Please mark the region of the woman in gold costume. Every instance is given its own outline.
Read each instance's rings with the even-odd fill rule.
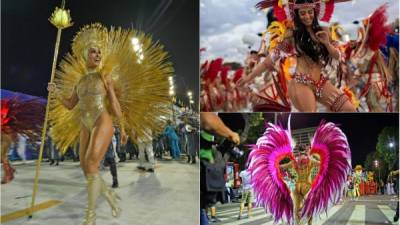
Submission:
[[[311,174],[313,168],[317,168],[320,166],[320,162],[309,155],[309,151],[306,146],[301,145],[294,149],[295,161],[280,165],[280,169],[288,171],[291,169],[297,173],[297,179],[295,184],[295,188],[292,194],[292,196],[294,203],[294,213],[295,221],[300,225],[301,217],[301,212],[303,205],[303,203],[308,193],[310,192],[312,183]],[[312,225],[312,218],[308,218],[307,224]]]
[[[285,130],[281,126],[270,123],[267,124],[267,128],[263,136],[258,139],[256,144],[252,145],[252,149],[248,159],[249,165],[248,169],[251,175],[251,182],[257,201],[257,203],[261,205],[273,215],[275,224],[281,221],[285,224],[311,225],[313,217],[327,211],[329,207],[338,203],[341,199],[343,187],[346,182],[347,176],[351,170],[351,154],[347,138],[336,124],[329,122],[321,121],[311,141],[310,147],[300,144],[296,146],[292,138],[290,130],[290,124],[288,125],[289,129]],[[295,177],[295,186],[293,190],[285,179],[287,173]],[[284,163],[283,160],[288,161]]]
[[[100,47],[94,44],[87,50],[87,66],[89,73],[82,77],[72,94],[69,98],[65,98],[59,95],[55,92],[60,101],[67,109],[71,110],[78,104],[81,112],[80,153],[80,164],[83,171],[88,182],[88,206],[85,224],[91,224],[95,217],[95,206],[97,197],[102,193],[112,208],[112,213],[114,217],[118,216],[121,210],[117,205],[116,199],[118,196],[106,185],[104,181],[99,175],[99,169],[100,163],[103,158],[113,135],[113,124],[111,114],[105,107],[105,100],[107,97],[111,104],[112,111],[118,118],[122,117],[121,107],[116,97],[112,81],[109,76],[103,76],[96,71],[101,61],[101,51]],[[121,128],[121,142],[126,143],[126,134],[124,128]],[[50,83],[49,86],[49,91],[55,91],[55,85]]]
[[[159,106],[168,103],[168,76],[172,71],[171,65],[165,61],[167,55],[159,44],[152,44],[151,39],[140,33],[112,28],[108,30],[100,24],[93,24],[84,27],[75,37],[72,44],[72,55],[68,54],[60,65],[56,75],[55,83],[49,83],[48,89],[52,95],[50,118],[53,128],[51,133],[56,144],[62,151],[79,140],[80,148],[80,165],[87,180],[88,200],[84,225],[94,225],[96,218],[96,200],[101,195],[106,199],[112,210],[112,216],[117,217],[122,213],[117,203],[118,196],[105,182],[99,174],[99,167],[113,135],[113,122],[117,122],[121,130],[121,142],[126,144],[127,138],[124,128],[136,130],[139,136],[145,134],[143,127],[153,127],[158,126],[161,115],[166,113],[164,109],[155,110],[155,106]]]

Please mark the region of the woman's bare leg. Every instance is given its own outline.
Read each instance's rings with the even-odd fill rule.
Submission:
[[[356,112],[356,108],[355,107],[350,101],[347,96],[343,95],[343,94],[339,89],[334,86],[328,81],[325,84],[322,91],[322,96],[319,100],[322,104],[326,106],[329,110],[333,111],[342,112]]]
[[[86,154],[85,159],[84,157],[85,162],[84,162],[86,169],[86,174],[93,174],[99,172],[99,167],[100,163],[103,158],[111,141],[113,134],[113,130],[111,117],[105,112],[103,113],[96,122],[94,127],[91,132],[91,135]]]
[[[6,134],[2,134],[1,137],[1,160],[6,160],[7,158],[8,151],[12,141],[10,136]]]
[[[12,168],[8,160],[8,158],[7,156],[9,148],[12,143],[12,137],[6,134],[2,134],[1,137],[1,161],[3,165],[4,174],[2,178],[1,183],[4,184],[11,182],[14,178],[14,176],[13,175],[15,170]]]
[[[300,194],[295,190],[292,195],[293,196],[294,208],[294,214],[295,224],[299,224],[300,222],[301,216],[301,206],[302,198],[301,194]]]
[[[288,93],[289,91],[289,97],[291,101],[295,108],[299,110],[301,112],[315,112],[317,109],[316,104],[316,100],[313,92],[310,88],[309,86],[302,84],[296,83],[293,79],[289,84]]]
[[[87,150],[90,139],[90,132],[83,124],[81,129],[80,136],[79,149],[80,165],[85,176],[85,178],[87,173],[86,170],[85,158],[86,156]]]
[[[93,129],[90,132],[90,137],[88,145],[85,156],[80,160],[85,161],[81,164],[85,166],[85,173],[87,180],[88,200],[84,225],[94,225],[96,218],[96,202],[97,198],[101,195],[102,189],[102,180],[99,173],[99,165],[104,156],[113,134],[112,123],[111,118],[105,110],[99,117],[96,122]]]

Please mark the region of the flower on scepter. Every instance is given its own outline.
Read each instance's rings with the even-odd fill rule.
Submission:
[[[55,11],[54,11],[49,19],[50,22],[59,29],[63,29],[69,27],[73,25],[73,23],[71,20],[70,11],[65,9],[63,8],[65,7],[60,8],[56,7]]]

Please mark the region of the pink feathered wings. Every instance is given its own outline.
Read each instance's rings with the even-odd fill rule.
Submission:
[[[285,158],[294,159],[289,131],[285,130],[280,126],[269,123],[263,136],[258,139],[257,144],[251,146],[252,150],[248,160],[252,183],[258,204],[262,206],[274,216],[275,222],[283,220],[286,224],[293,224],[294,217],[293,210],[293,202],[291,197],[289,188],[284,181],[280,169],[280,161]],[[327,210],[332,205],[336,203],[340,200],[342,193],[341,191],[346,180],[347,175],[351,170],[351,155],[349,146],[345,135],[335,124],[322,122],[317,129],[312,141],[310,154],[318,154],[320,159],[320,166],[318,174],[312,182],[312,187],[306,198],[300,216],[308,218]]]

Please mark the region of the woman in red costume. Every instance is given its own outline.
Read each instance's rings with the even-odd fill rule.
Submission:
[[[284,5],[279,5],[280,1],[262,1],[257,6],[263,9],[274,5],[274,11],[278,21],[293,20],[294,24],[294,30],[288,29],[285,34],[285,37],[277,46],[266,58],[262,63],[258,64],[251,74],[239,80],[238,85],[244,85],[252,80],[266,70],[272,70],[289,60],[290,64],[288,71],[291,79],[288,84],[288,94],[292,104],[298,110],[304,112],[313,112],[317,111],[317,101],[324,105],[329,111],[340,112],[346,111],[351,112],[357,111],[346,94],[339,90],[329,81],[329,77],[336,76],[341,55],[340,52],[329,39],[328,29],[320,26],[317,19],[328,22],[333,11],[334,1],[300,0],[290,0]]]

